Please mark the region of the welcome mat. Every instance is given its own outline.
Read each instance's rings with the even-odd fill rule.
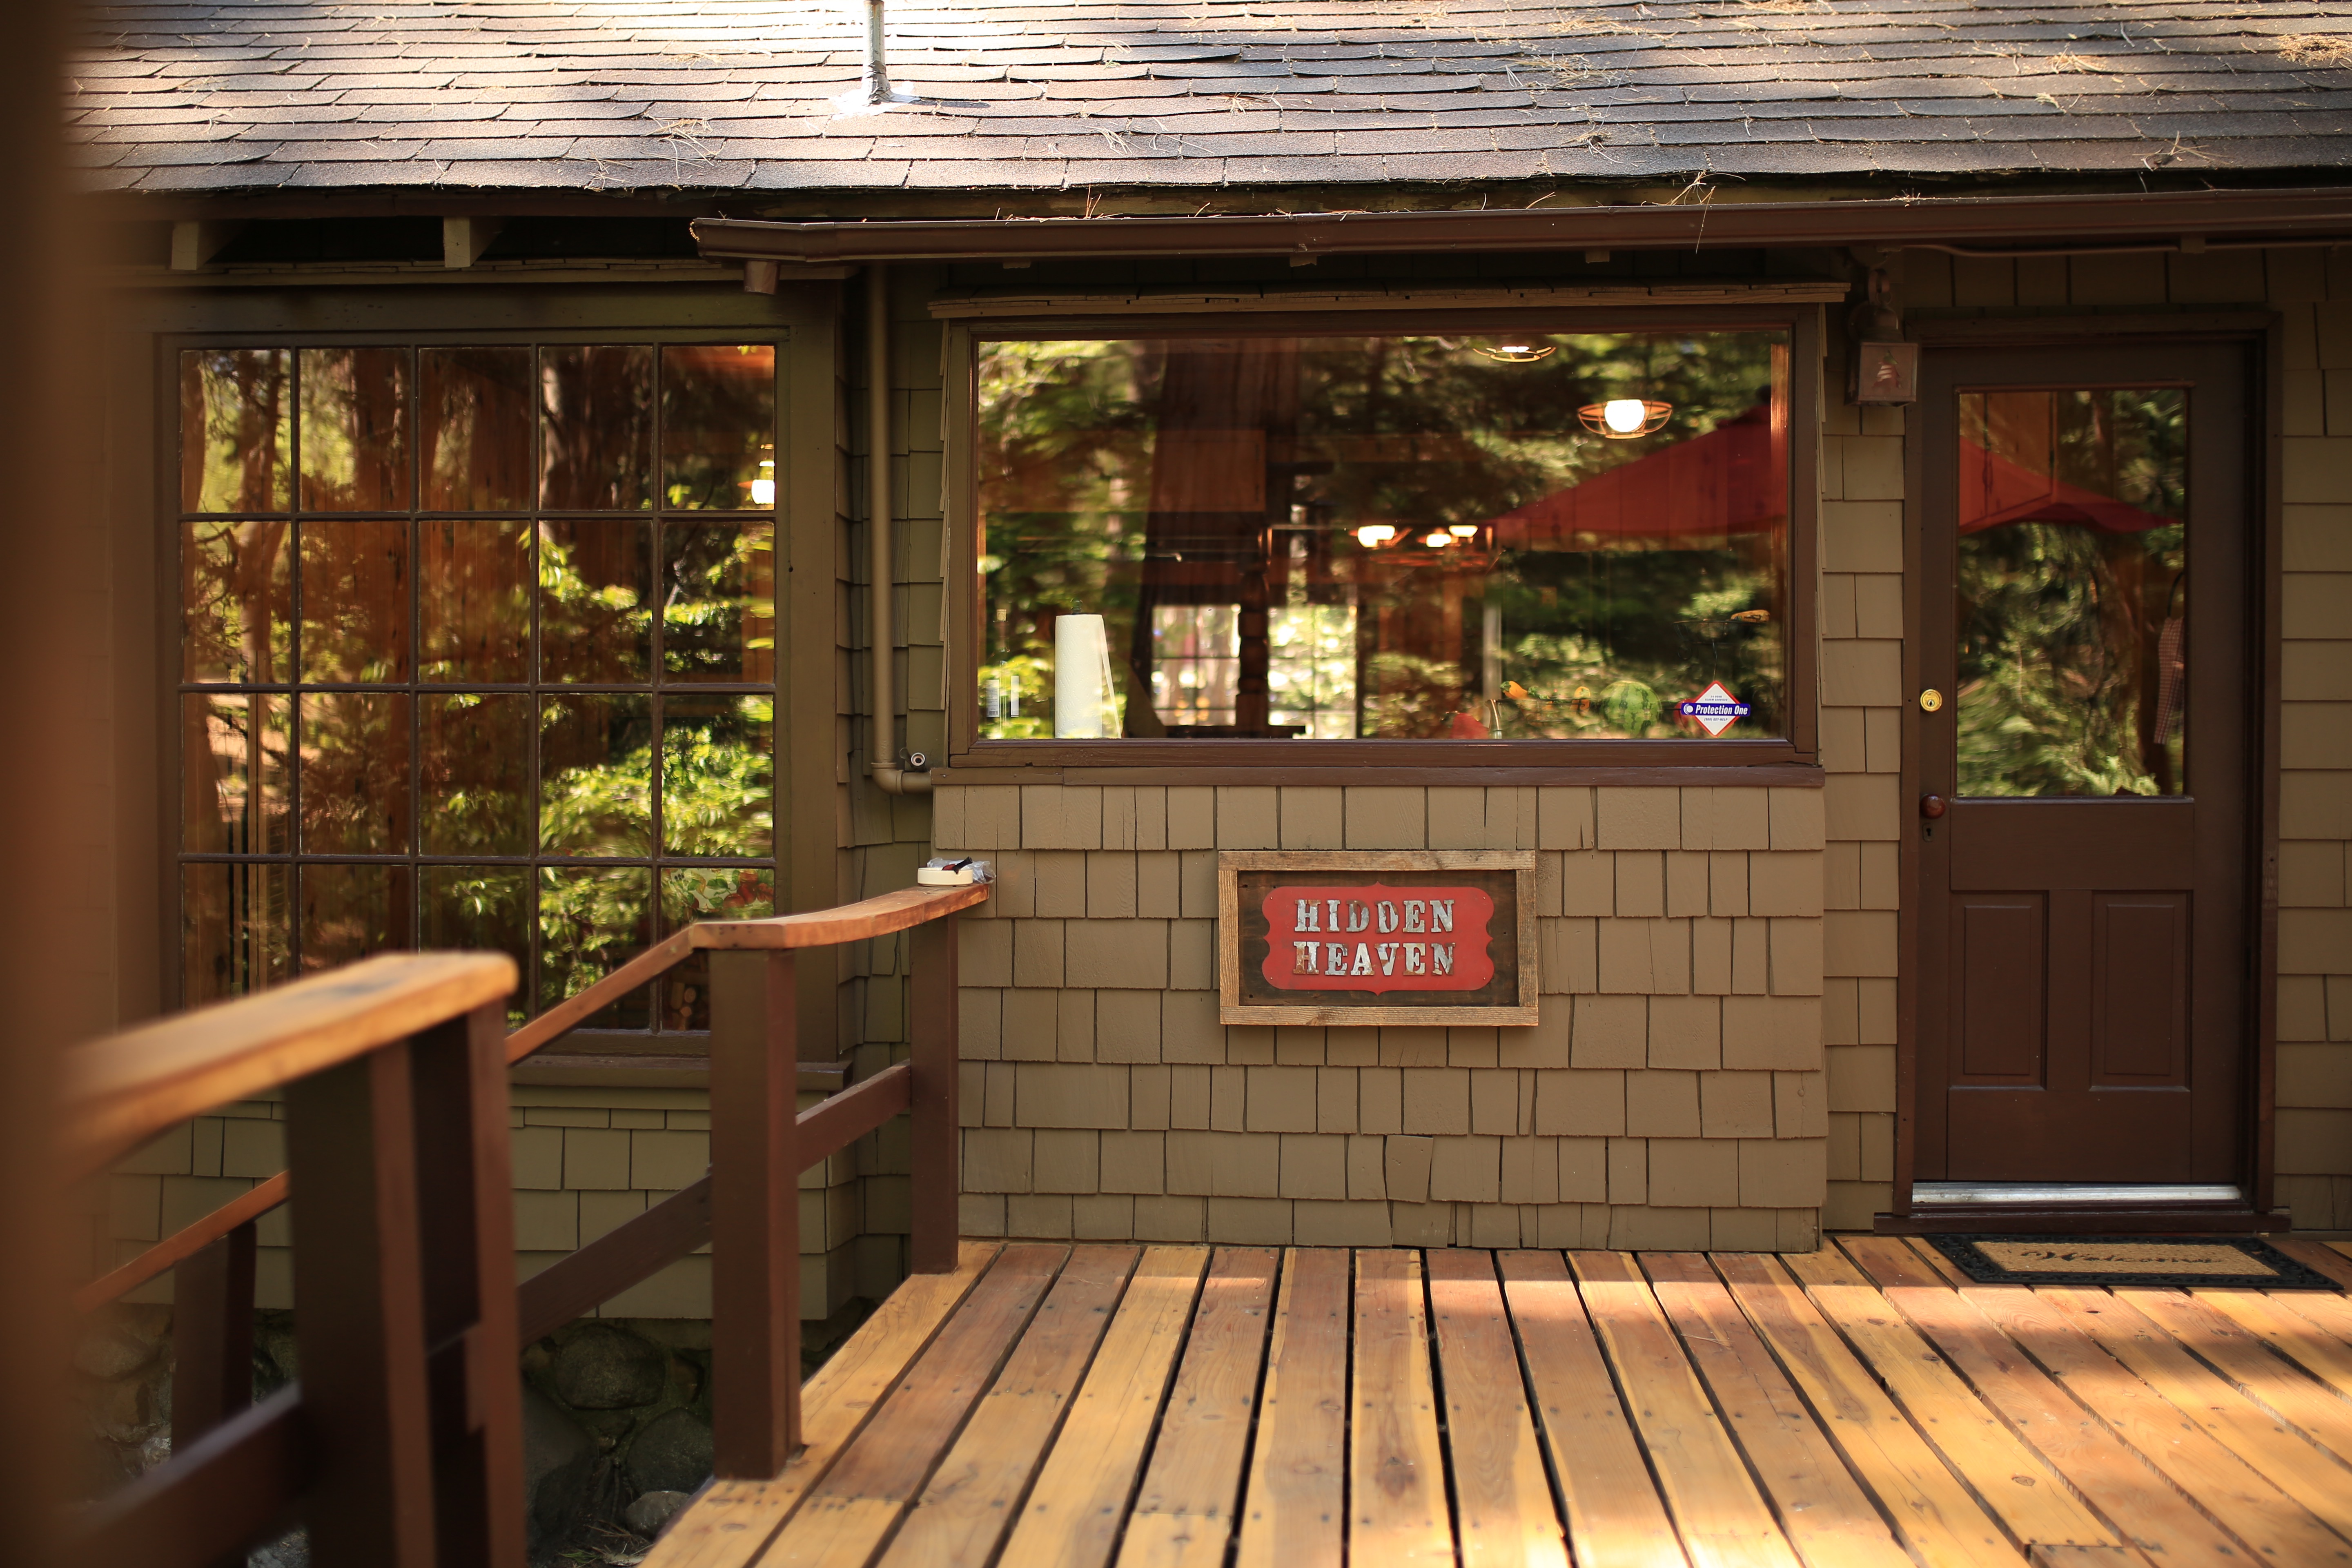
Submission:
[[[2061,1237],[2042,1235],[1943,1235],[1925,1237],[1970,1279],[1982,1284],[2111,1286],[2278,1289],[2340,1289],[2335,1282],[2257,1238],[2244,1237]]]

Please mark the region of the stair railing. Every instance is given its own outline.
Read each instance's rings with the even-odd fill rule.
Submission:
[[[321,1568],[523,1568],[519,1349],[706,1244],[712,1245],[714,1473],[727,1479],[777,1476],[800,1444],[799,1174],[905,1110],[912,1119],[912,1269],[952,1273],[958,1245],[957,914],[987,898],[982,885],[910,889],[824,911],[689,926],[513,1032],[501,1030],[516,966],[504,954],[390,954],[119,1034],[74,1052],[59,1145],[72,1173],[88,1177],[188,1116],[282,1087],[288,1101],[289,1168],[81,1289],[74,1300],[86,1311],[174,1269],[173,1457],[89,1511],[82,1549],[95,1563],[199,1568],[231,1561],[299,1509]],[[711,1165],[702,1178],[514,1288],[506,1069],[697,952],[709,954]],[[913,931],[909,1058],[796,1113],[796,952]],[[299,1187],[293,1251],[299,1384],[249,1405],[257,1221]]]

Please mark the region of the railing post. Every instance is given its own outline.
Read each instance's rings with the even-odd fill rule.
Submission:
[[[305,1423],[315,1457],[314,1477],[303,1507],[315,1561],[339,1568],[434,1568],[436,1542],[432,1445],[410,1045],[402,1041],[288,1085],[289,1167],[293,1186],[295,1319]]]
[[[421,1035],[411,1045],[417,1129],[419,1195],[423,1215],[425,1338],[430,1358],[437,1568],[524,1568],[526,1553],[512,1205],[503,1003],[492,1003]]]
[[[790,951],[718,951],[710,952],[710,1081],[713,1301],[714,1471],[721,1479],[764,1479],[779,1475],[800,1442],[799,1174],[796,1131],[795,959]]]
[[[179,1263],[174,1275],[172,1331],[174,1363],[171,1434],[173,1452],[180,1452],[230,1416],[247,1408],[251,1403],[257,1226],[248,1221]]]
[[[952,1273],[957,1266],[960,1225],[959,1023],[960,1011],[957,916],[952,913],[914,928],[910,986],[911,1095],[910,1268],[915,1273]]]

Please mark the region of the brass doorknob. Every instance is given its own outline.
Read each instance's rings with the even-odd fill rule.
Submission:
[[[1930,819],[1939,819],[1946,814],[1947,803],[1942,796],[1931,794],[1922,796],[1919,805],[1921,816]]]
[[[1944,698],[1939,689],[1928,689],[1922,691],[1918,698],[1918,705],[1923,711],[1932,713],[1938,711],[1944,704]]]

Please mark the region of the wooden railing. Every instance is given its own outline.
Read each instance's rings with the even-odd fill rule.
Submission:
[[[72,1173],[89,1176],[189,1115],[283,1087],[288,1103],[289,1168],[82,1289],[76,1304],[88,1310],[174,1268],[173,1458],[90,1511],[83,1548],[89,1561],[152,1568],[212,1568],[300,1510],[320,1568],[523,1568],[519,1348],[708,1243],[712,1244],[714,1470],[723,1479],[774,1477],[799,1445],[798,1175],[904,1110],[913,1113],[911,1268],[950,1273],[957,1254],[957,914],[988,896],[980,886],[912,889],[822,912],[690,926],[513,1033],[500,1027],[515,965],[501,954],[393,954],[112,1037],[76,1051],[58,1142]],[[696,952],[709,953],[711,1168],[703,1178],[514,1288],[506,1069]],[[795,952],[913,930],[911,1058],[796,1114]],[[257,1220],[299,1188],[293,1254],[299,1383],[248,1408]]]

